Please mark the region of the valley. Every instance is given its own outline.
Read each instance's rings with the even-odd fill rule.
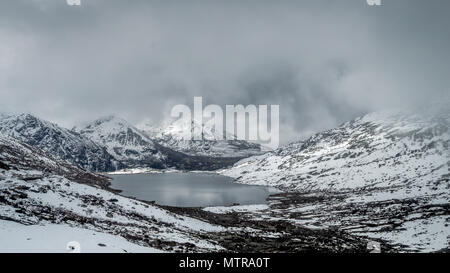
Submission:
[[[345,123],[336,128],[316,134],[305,140],[287,145],[275,150],[245,158],[187,154],[162,145],[147,134],[121,119],[113,117],[98,120],[81,129],[68,130],[28,115],[3,115],[0,124],[0,233],[14,236],[21,241],[29,229],[37,226],[48,227],[56,232],[55,225],[77,230],[76,234],[85,234],[82,230],[90,230],[98,234],[99,243],[87,249],[99,252],[104,244],[112,251],[219,252],[370,252],[370,242],[380,242],[382,252],[448,252],[450,229],[449,191],[450,183],[450,117],[445,110],[434,108],[421,115],[396,112],[372,113]],[[175,206],[153,201],[134,194],[121,193],[104,174],[135,173],[140,171],[171,177],[189,171],[216,173],[228,177],[243,186],[272,187],[280,191],[264,197],[265,201],[212,203],[214,205],[182,203]],[[77,241],[67,233],[67,238],[57,240]],[[58,247],[57,252],[66,252],[65,246]],[[11,229],[12,223],[21,227]],[[34,249],[36,245],[23,244]],[[191,187],[196,193],[202,190]]]

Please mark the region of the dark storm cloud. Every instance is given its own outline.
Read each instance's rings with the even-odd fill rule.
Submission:
[[[0,2],[0,108],[5,111],[30,112],[69,127],[79,122],[115,112],[135,123],[147,120],[159,122],[175,103],[192,103],[193,96],[203,95],[205,104],[280,104],[282,141],[293,140],[335,125],[369,111],[399,104],[421,102],[449,93],[450,37],[449,1],[383,0],[383,7],[369,7],[364,0],[335,1],[331,0],[282,1],[148,1],[82,0],[82,7],[70,7],[62,0],[20,0]]]

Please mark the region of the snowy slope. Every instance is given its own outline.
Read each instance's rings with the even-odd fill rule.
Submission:
[[[132,242],[145,246],[169,250],[170,244],[164,244],[160,242],[172,242],[185,252],[189,249],[217,249],[218,247],[208,242],[200,240],[198,236],[207,231],[222,231],[222,227],[217,227],[201,221],[173,214],[162,209],[97,188],[82,184],[72,182],[63,177],[51,175],[29,182],[21,178],[31,174],[26,171],[9,171],[1,175],[6,183],[0,183],[0,215],[2,219],[16,222],[27,225],[38,225],[61,224],[103,233],[107,233],[122,237]]]
[[[222,232],[224,228],[194,219],[172,213],[158,207],[118,195],[106,189],[105,177],[87,173],[47,154],[34,147],[22,144],[11,138],[0,135],[0,220],[0,238],[10,238],[6,242],[11,248],[4,244],[0,247],[1,251],[64,251],[60,243],[67,239],[81,242],[90,251],[121,251],[123,250],[152,252],[156,249],[170,251],[195,251],[218,250],[222,248],[210,240],[200,239],[207,232]],[[47,247],[38,245],[46,235],[52,237]],[[106,249],[100,249],[91,243],[96,242],[106,245]],[[26,241],[29,237],[35,244]]]
[[[129,242],[122,237],[86,229],[73,227],[64,224],[62,225],[51,224],[41,225],[24,225],[16,222],[0,220],[0,253],[158,253],[163,251],[154,248],[141,246]]]
[[[12,137],[28,144],[39,148],[84,169],[96,171],[110,171],[121,167],[108,152],[101,146],[71,131],[50,122],[45,121],[29,114],[9,115],[4,114],[3,116],[0,116],[0,133]]]
[[[279,218],[289,214],[295,223],[312,227],[335,227],[375,238],[383,238],[419,251],[434,251],[449,247],[450,229],[450,214],[448,208],[450,200],[450,121],[449,108],[444,107],[439,109],[431,109],[421,114],[413,114],[401,111],[389,111],[369,114],[333,129],[315,135],[303,142],[294,143],[267,154],[242,160],[222,173],[235,178],[238,182],[243,183],[274,186],[287,191],[294,192],[284,203],[291,203],[278,210]],[[278,207],[282,199],[273,198],[273,207]]]
[[[107,187],[109,183],[108,179],[104,176],[93,174],[78,168],[65,161],[28,144],[22,143],[8,136],[6,136],[0,133],[0,169],[9,170],[19,170],[29,171],[28,175],[23,177],[24,179],[29,180],[38,179],[48,175],[56,175],[63,176],[71,180],[103,188]]]
[[[430,117],[408,116],[403,116],[397,113],[374,113],[344,124],[338,128],[314,135],[306,141],[289,145],[267,154],[242,160],[224,173],[246,183],[270,185],[289,190],[305,191],[310,190],[331,190],[354,189],[364,187],[416,186],[432,188],[442,188],[446,184],[439,181],[445,181],[449,173],[450,152],[449,148],[450,134],[450,119],[444,115]]]
[[[7,116],[11,116],[11,115],[4,112],[0,112],[0,119],[3,119],[9,117]]]
[[[127,167],[145,167],[164,168],[164,156],[155,146],[152,140],[146,135],[125,120],[114,116],[107,116],[109,117],[102,118],[90,123],[84,127],[79,129],[74,129],[83,136],[101,145],[105,146],[107,151],[117,160]]]
[[[223,157],[246,157],[261,154],[261,145],[242,140],[227,140],[232,138],[228,136],[224,137],[224,132],[217,132],[214,127],[209,127],[197,122],[191,122],[187,123],[182,120],[172,120],[167,122],[161,127],[157,127],[147,124],[139,126],[139,128],[160,144],[164,146],[189,155],[198,156]]]

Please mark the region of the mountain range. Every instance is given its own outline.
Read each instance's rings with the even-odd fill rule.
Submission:
[[[213,127],[193,121],[186,122],[181,119],[179,120],[171,120],[164,122],[161,127],[157,127],[147,124],[139,126],[140,129],[157,142],[164,146],[183,153],[194,156],[225,157],[247,157],[261,154],[268,150],[259,144],[241,140],[236,140],[233,134],[225,132],[219,132]]]
[[[111,116],[101,118],[89,123],[82,127],[76,127],[71,130],[62,127],[29,114],[12,115],[2,113],[0,117],[0,133],[40,149],[69,162],[82,169],[99,172],[107,172],[127,168],[153,168],[157,169],[174,168],[185,170],[214,170],[230,166],[242,158],[255,154],[261,153],[260,146],[244,141],[231,141],[209,140],[187,141],[180,139],[174,134],[163,133],[160,138],[148,132],[137,128],[122,118]],[[171,127],[163,132],[169,132]]]

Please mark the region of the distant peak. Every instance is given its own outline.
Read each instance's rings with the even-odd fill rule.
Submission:
[[[93,124],[98,125],[100,125],[106,123],[113,123],[125,125],[129,125],[129,122],[122,118],[115,115],[109,115],[100,118],[94,121]]]
[[[6,118],[10,116],[12,116],[8,113],[2,112],[0,112],[0,119]]]
[[[119,120],[123,120],[123,119],[115,115],[109,115],[102,117],[97,120],[100,120],[105,122],[109,122]]]
[[[29,113],[22,113],[16,116],[20,117],[18,118],[33,119],[38,119],[37,117]]]
[[[37,122],[48,125],[52,124],[54,124],[50,122],[42,119],[30,113],[18,113],[20,114],[16,114],[4,116],[4,118],[12,121],[12,120],[28,122]]]
[[[87,130],[85,129],[91,130],[93,129],[104,133],[109,132],[107,133],[123,131],[130,129],[136,132],[139,130],[133,125],[124,119],[116,116],[114,115],[110,115],[108,116],[102,117],[89,123],[85,126],[79,131]]]

